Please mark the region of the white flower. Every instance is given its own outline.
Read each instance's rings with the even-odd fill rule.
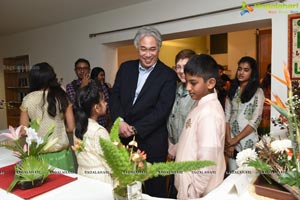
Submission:
[[[292,147],[291,141],[288,139],[285,139],[281,140],[276,140],[271,143],[271,149],[276,153],[282,153],[287,150]]]
[[[272,137],[265,135],[264,135],[259,142],[257,142],[255,146],[260,149],[263,149],[264,147],[264,143],[269,144],[271,143],[272,139]]]
[[[239,167],[243,167],[247,166],[247,162],[250,160],[254,160],[257,159],[257,154],[254,149],[248,148],[238,153],[236,158],[236,162],[238,166]]]
[[[28,129],[27,127],[25,128],[27,136],[26,139],[26,143],[30,146],[33,140],[34,141],[37,143],[37,147],[38,146],[43,143],[43,139],[42,138],[37,135],[39,134],[35,131],[36,130],[30,127]]]
[[[50,139],[47,143],[43,148],[43,151],[47,151],[50,147],[57,143],[58,139],[57,137],[53,139]]]

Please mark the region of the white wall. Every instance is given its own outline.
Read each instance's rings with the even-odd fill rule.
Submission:
[[[241,1],[231,0],[222,1],[212,0],[189,0],[185,1],[179,0],[153,0],[147,2],[79,19],[55,25],[7,36],[0,38],[0,58],[20,55],[29,54],[30,58],[30,64],[46,61],[55,67],[58,77],[64,77],[64,84],[70,82],[75,76],[73,69],[73,65],[76,59],[80,57],[86,58],[91,61],[91,66],[103,66],[107,73],[107,80],[112,83],[117,69],[117,55],[115,50],[115,46],[109,44],[124,41],[132,40],[135,33],[136,29],[129,30],[106,34],[90,39],[89,34],[94,33],[154,23],[184,17],[236,7],[235,10],[227,11],[210,15],[206,15],[183,20],[176,22],[170,22],[157,25],[156,26],[164,36],[181,32],[203,30],[209,30],[210,28],[270,19],[272,22],[272,35],[273,39],[272,44],[272,71],[276,74],[282,75],[281,67],[283,62],[287,62],[287,14],[270,14],[265,10],[257,9],[252,13],[240,16]],[[3,71],[1,67],[0,76],[0,99],[4,97]],[[286,93],[285,88],[280,88],[278,84],[273,81],[272,88],[276,88],[280,95],[285,97]],[[6,119],[0,121],[0,129],[6,128]],[[0,116],[5,116],[5,112],[0,109]],[[284,3],[294,3],[297,1],[289,0]],[[248,0],[247,3],[254,3],[254,0]]]

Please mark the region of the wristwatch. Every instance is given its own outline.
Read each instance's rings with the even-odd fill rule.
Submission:
[[[134,134],[135,135],[137,135],[137,131],[135,127],[133,126],[132,126]]]

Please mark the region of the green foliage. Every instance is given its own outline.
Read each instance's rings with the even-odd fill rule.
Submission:
[[[36,120],[33,120],[29,122],[29,126],[35,130],[36,130],[36,132],[39,130],[40,126],[40,120],[38,119],[34,119]]]
[[[33,181],[40,178],[44,180],[45,179],[47,178],[49,174],[53,171],[53,168],[49,168],[49,166],[48,162],[39,157],[35,156],[29,156],[22,160],[20,163],[16,164],[15,169],[15,177],[13,181],[10,185],[7,190],[9,192],[13,189],[18,182],[22,183],[23,182]]]
[[[128,149],[124,146],[119,143],[115,143],[118,139],[119,141],[118,130],[114,127],[119,125],[119,119],[114,124],[110,137],[111,141],[104,139],[100,137],[100,144],[103,151],[104,157],[112,171],[112,177],[118,181],[120,187],[125,186],[135,181],[144,181],[150,178],[155,177],[160,175],[164,176],[176,173],[189,171],[198,169],[209,166],[214,165],[214,163],[210,161],[194,161],[178,162],[156,163],[152,164],[144,162],[144,168],[136,168],[136,165],[132,163]]]
[[[14,140],[6,140],[1,142],[0,146],[4,147],[15,152],[15,155],[20,158],[21,158],[21,162],[15,166],[15,177],[7,190],[10,191],[14,188],[17,183],[21,183],[33,182],[39,179],[42,181],[51,173],[52,169],[53,168],[49,168],[49,164],[38,156],[46,149],[55,144],[58,139],[56,137],[54,140],[48,141],[50,137],[54,131],[54,125],[51,126],[45,136],[43,137],[38,136],[38,132],[40,125],[40,121],[37,119],[30,122],[30,128],[25,128],[27,136],[26,139],[26,143],[23,147],[23,145],[25,138],[20,135],[21,126],[16,129],[16,133],[14,133],[12,126],[10,129],[12,135],[9,135],[9,133],[3,133],[9,138]]]
[[[19,152],[20,154],[19,158],[23,158],[27,156],[27,153],[23,151],[23,149],[20,145],[19,140],[21,139],[12,141],[6,140],[0,141],[0,147],[3,147],[14,152]]]
[[[272,170],[272,167],[270,166],[265,162],[259,159],[255,159],[257,160],[250,160],[248,161],[248,165],[253,167],[257,170],[264,173],[269,172],[273,171]]]
[[[211,161],[208,161],[205,160],[201,161],[193,161],[175,162],[157,163],[153,163],[155,164],[149,166],[147,172],[149,178],[155,177],[158,176],[165,176],[167,175],[181,173],[190,171],[194,170],[198,170],[201,168],[207,167],[210,166],[215,165],[215,163]],[[194,172],[197,173],[199,172]]]
[[[115,177],[120,177],[124,176],[124,172],[131,170],[131,164],[129,155],[125,147],[119,146],[115,146],[111,141],[104,139],[100,137],[100,144],[103,151],[104,157],[107,162],[112,170],[112,176]],[[118,181],[122,182],[121,180]]]
[[[298,171],[291,171],[284,173],[279,176],[279,179],[282,184],[287,184],[293,186],[297,186],[299,189],[300,185],[300,172]]]
[[[119,133],[119,127],[120,121],[120,117],[118,117],[115,121],[112,128],[110,132],[110,140],[113,142],[120,142]]]
[[[271,178],[270,178],[268,174],[273,173],[272,171],[272,167],[262,160],[261,159],[258,159],[254,160],[250,160],[248,161],[248,165],[253,167],[258,171],[259,171],[264,179],[270,184],[272,184]]]
[[[288,114],[289,114],[286,109],[284,109],[277,105],[273,104],[272,103],[272,107],[273,107],[282,115],[287,118],[288,118]]]

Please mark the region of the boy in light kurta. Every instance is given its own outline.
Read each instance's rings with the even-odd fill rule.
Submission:
[[[226,123],[223,109],[218,99],[217,94],[214,89],[218,75],[218,67],[216,62],[211,56],[204,54],[192,56],[186,65],[184,70],[187,84],[186,88],[190,94],[191,98],[198,101],[195,107],[191,110],[186,119],[184,128],[179,140],[176,156],[176,162],[192,160],[210,160],[215,162],[215,166],[199,169],[200,170],[175,175],[175,185],[178,191],[177,199],[186,199],[199,198],[204,196],[219,185],[223,180],[224,174],[226,167],[223,151],[224,151],[225,131]]]

